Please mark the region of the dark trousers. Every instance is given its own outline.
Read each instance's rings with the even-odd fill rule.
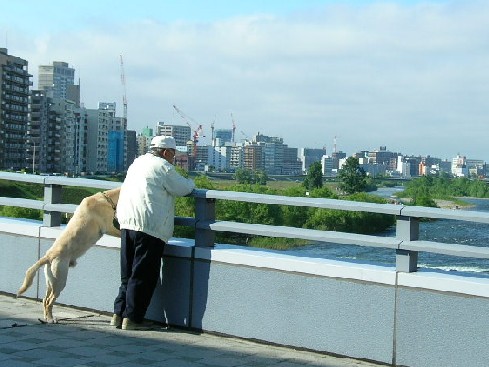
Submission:
[[[131,321],[142,322],[150,302],[160,274],[163,251],[165,243],[162,240],[141,232],[123,229],[121,231],[121,250],[120,254],[121,282],[119,293],[114,302],[114,313],[123,317],[131,319]]]

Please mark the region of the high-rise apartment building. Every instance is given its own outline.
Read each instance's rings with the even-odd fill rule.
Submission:
[[[265,168],[265,163],[264,146],[253,144],[243,146],[243,168],[248,169],[253,171],[264,170]]]
[[[103,103],[99,103],[99,109],[87,109],[88,125],[87,136],[88,134],[87,159],[87,166],[89,173],[104,173],[108,172],[108,161],[107,157],[108,147],[108,143],[109,125],[112,125],[115,114],[115,104]]]
[[[31,91],[30,102],[30,120],[27,132],[28,143],[26,161],[33,161],[33,170],[48,173],[65,173],[71,175],[78,175],[87,171],[87,152],[88,132],[86,108],[80,107],[80,85],[74,85],[74,69],[69,67],[66,62],[54,62],[53,65],[39,66],[38,90]]]
[[[86,113],[88,117],[88,125],[87,134],[88,138],[87,153],[87,164],[89,172],[98,173],[119,173],[125,171],[129,163],[129,159],[134,159],[136,149],[135,144],[135,133],[132,134],[131,142],[131,149],[127,148],[127,128],[125,119],[116,116],[116,103],[99,102],[98,109],[86,109]]]
[[[116,106],[116,102],[111,103],[99,103],[99,109],[110,111],[113,111],[114,118],[108,119],[107,154],[107,165],[108,172],[122,172],[126,170],[127,166],[127,121],[123,118],[115,116]]]
[[[26,158],[26,133],[28,122],[28,106],[29,88],[31,84],[30,78],[33,76],[28,73],[28,61],[15,56],[9,55],[7,48],[0,48],[0,169],[6,169],[19,170],[25,168]]]
[[[50,102],[44,91],[33,90],[30,94],[29,99],[29,121],[26,133],[26,167],[32,166],[30,172],[34,173],[37,171],[47,172],[41,168],[39,163],[42,161],[42,157],[45,157],[46,153],[44,150],[44,145],[42,141],[44,126],[46,125],[49,118],[49,110]]]
[[[64,171],[62,165],[65,161],[60,154],[63,150],[63,158],[67,156],[65,149],[62,149],[62,141],[66,135],[62,128],[62,124],[65,120],[64,106],[60,106],[62,100],[58,99],[54,101],[53,98],[47,96],[47,91],[43,90],[33,90],[30,95],[29,100],[29,122],[26,134],[26,167],[32,162],[32,173],[36,172],[51,173],[55,172],[59,173]]]
[[[244,167],[243,166],[243,148],[241,143],[236,144],[232,145],[230,154],[229,163],[229,168],[231,171],[235,171],[236,169]]]
[[[79,103],[79,88],[78,91],[78,100],[76,100],[76,95],[74,81],[75,69],[69,67],[68,63],[64,62],[56,61],[51,65],[40,65],[38,71],[39,72],[38,79],[38,89],[46,91],[50,97],[56,98],[69,99]]]

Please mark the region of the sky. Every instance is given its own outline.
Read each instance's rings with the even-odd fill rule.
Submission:
[[[468,158],[489,160],[489,0],[436,1],[242,0],[116,1],[0,0],[0,47],[8,47],[8,53],[28,61],[34,89],[37,85],[38,66],[62,60],[75,70],[75,78],[80,81],[82,101],[87,108],[97,108],[99,102],[116,102],[119,117],[123,114],[123,95],[127,98],[128,129],[139,132],[146,126],[154,128],[157,123],[203,125],[201,143],[210,142],[212,123],[216,129],[231,129],[234,120],[237,140],[251,137],[258,133],[282,138],[289,147],[325,148],[328,155],[335,149],[350,154],[363,150],[375,150],[382,146],[393,152],[450,159],[459,154]],[[185,119],[175,110],[174,105],[185,115]]]

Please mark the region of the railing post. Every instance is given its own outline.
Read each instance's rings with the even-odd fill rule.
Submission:
[[[210,229],[203,229],[197,227],[198,223],[207,222],[214,222],[216,217],[215,212],[215,199],[196,197],[196,220],[195,243],[195,247],[213,247],[215,243],[215,232]]]
[[[396,237],[403,241],[414,241],[419,239],[419,219],[414,217],[398,216],[396,224]],[[396,252],[396,272],[416,272],[417,270],[418,252],[416,251],[397,249]]]
[[[62,202],[62,185],[46,184],[44,188],[44,204],[58,204]],[[61,225],[61,212],[54,212],[45,210],[43,216],[43,225],[45,226],[52,227]]]

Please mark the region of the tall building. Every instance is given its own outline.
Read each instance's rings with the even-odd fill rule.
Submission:
[[[125,169],[124,163],[125,159],[124,155],[125,151],[124,147],[125,145],[125,136],[124,131],[119,131],[109,130],[107,136],[107,171],[111,173],[115,173],[124,171]]]
[[[286,145],[284,152],[284,160],[282,172],[283,175],[300,175],[302,172],[302,163],[298,157],[298,148],[293,148]]]
[[[374,164],[381,165],[386,165],[391,171],[396,169],[398,153],[389,151],[386,148],[386,146],[381,146],[378,150],[370,151],[368,154],[369,162]]]
[[[31,102],[30,109],[31,117],[27,135],[30,139],[37,143],[32,149],[28,147],[28,153],[32,152],[38,161],[38,171],[46,173],[61,173],[65,171],[64,163],[69,155],[65,148],[65,138],[67,135],[64,128],[66,124],[72,124],[73,115],[67,107],[62,99],[54,99],[46,95],[47,91],[36,91],[31,92]],[[37,144],[37,157],[36,154],[36,146]]]
[[[302,169],[303,173],[306,173],[308,169],[311,164],[317,162],[321,162],[322,158],[326,153],[325,149],[309,148],[300,148],[299,153],[299,157],[302,163]]]
[[[77,176],[85,173],[88,171],[87,162],[88,129],[88,117],[86,108],[82,107],[78,107],[74,109],[74,117],[73,125],[65,127],[66,135],[65,139],[66,143],[66,150],[68,154],[67,161],[67,171]]]
[[[225,145],[225,143],[231,143],[233,138],[233,130],[229,129],[216,129],[215,133],[215,137],[216,145],[219,146]]]
[[[341,151],[335,151],[337,152],[332,152],[331,156],[333,163],[333,169],[339,169],[339,161],[342,159],[346,158],[346,153]]]
[[[286,147],[282,142],[267,142],[261,144],[265,148],[263,149],[264,155],[264,168],[266,173],[274,175],[278,175],[282,174],[284,161],[284,151]]]
[[[163,122],[158,122],[156,129],[156,135],[161,136],[171,136],[175,138],[176,144],[178,146],[186,146],[188,142],[191,138],[191,130],[190,126],[180,125],[168,125]]]
[[[30,78],[33,76],[28,73],[28,61],[15,56],[9,55],[7,48],[0,48],[0,169],[6,169],[19,170],[25,168],[26,158],[26,134],[28,122],[28,106],[29,88],[32,84]]]
[[[208,163],[210,167],[217,171],[227,171],[229,168],[229,164],[232,148],[230,144],[223,146],[210,146],[208,158]]]
[[[87,109],[88,123],[87,167],[89,172],[98,173],[104,173],[108,172],[108,144],[109,126],[112,127],[114,123],[115,115],[115,103],[99,103],[99,109]]]
[[[456,177],[468,177],[469,173],[469,171],[467,165],[467,160],[465,156],[463,156],[457,155],[456,157],[452,159],[451,173]]]
[[[32,166],[29,172],[34,173],[37,171],[47,172],[45,168],[40,166],[40,162],[44,162],[47,153],[45,150],[46,142],[43,141],[46,135],[44,132],[48,123],[50,111],[50,101],[45,92],[43,91],[34,90],[30,92],[29,101],[29,121],[26,132],[26,167]]]
[[[75,69],[69,67],[67,62],[54,61],[52,65],[39,65],[38,89],[48,92],[48,96],[55,98],[69,99],[79,103],[79,88],[78,91],[78,100],[76,100],[76,89],[74,86],[74,81]]]
[[[229,168],[231,171],[235,171],[236,169],[244,167],[243,166],[243,148],[241,143],[237,143],[239,144],[233,144],[231,148],[230,156],[229,161]]]
[[[127,167],[127,120],[123,118],[115,116],[116,106],[116,102],[111,103],[99,103],[99,109],[112,110],[114,111],[114,117],[108,120],[108,124],[107,149],[108,147],[107,156],[108,172],[113,173],[117,173],[125,171]]]
[[[243,146],[243,168],[248,169],[254,171],[263,170],[265,169],[265,165],[264,146],[253,144]]]
[[[32,161],[32,171],[44,173],[65,173],[69,175],[78,175],[86,171],[86,158],[87,132],[85,109],[78,107],[75,102],[67,99],[53,98],[47,96],[48,92],[44,90],[33,90],[30,95],[29,112],[29,122],[26,134],[26,166],[29,167]]]
[[[126,154],[125,171],[132,164],[137,155],[138,146],[137,141],[136,131],[132,130],[127,130],[126,133]]]
[[[325,176],[329,177],[333,176],[334,164],[334,160],[332,156],[324,155],[323,155],[321,160],[322,170],[322,175]]]

